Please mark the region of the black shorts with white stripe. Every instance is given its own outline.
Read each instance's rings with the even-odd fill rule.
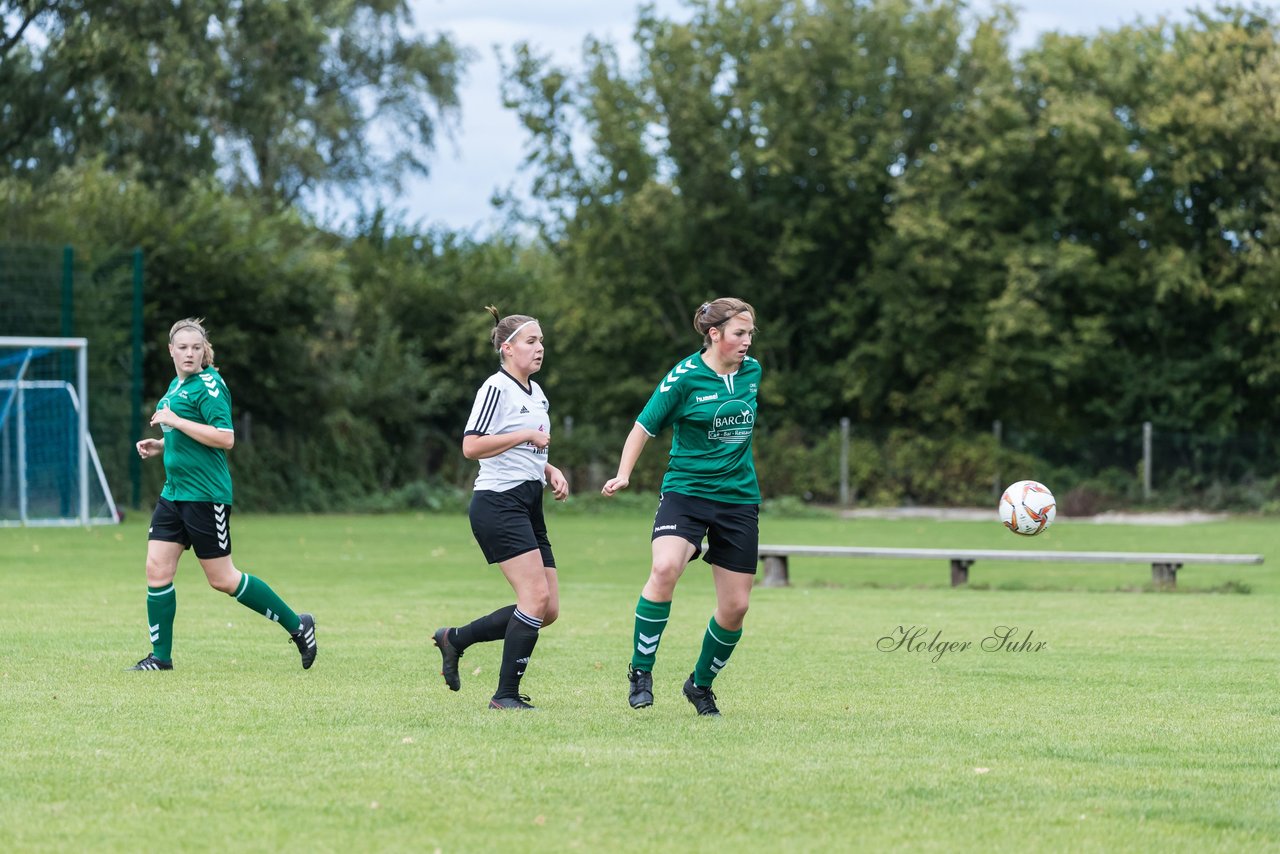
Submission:
[[[681,537],[693,545],[695,559],[702,551],[704,537],[709,545],[702,560],[731,571],[755,575],[757,570],[759,534],[759,506],[751,504],[733,504],[672,492],[661,493],[651,539],[667,536]]]
[[[231,538],[230,527],[231,505],[209,502],[187,501],[171,501],[161,496],[153,513],[148,539],[179,543],[192,549],[198,558],[209,559],[231,555]]]

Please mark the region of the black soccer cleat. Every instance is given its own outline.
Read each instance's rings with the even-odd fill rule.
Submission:
[[[490,701],[489,708],[503,710],[533,710],[537,708],[530,704],[528,696],[522,695],[518,695],[513,697],[501,697],[495,696]]]
[[[637,670],[629,664],[628,669],[628,678],[630,685],[629,702],[631,707],[637,709],[651,706],[654,701],[653,690],[652,673],[648,671]]]
[[[455,691],[460,691],[459,660],[463,653],[455,648],[448,640],[448,627],[438,629],[433,636],[433,642],[440,651],[442,658],[441,674],[450,690]]]
[[[169,671],[173,670],[173,666],[172,661],[164,661],[157,658],[153,654],[150,654],[126,670],[133,671]]]
[[[720,712],[716,704],[716,698],[710,687],[703,688],[696,686],[693,680],[692,672],[684,684],[683,689],[684,695],[695,708],[699,716],[708,716],[721,717]]]
[[[315,621],[311,614],[304,613],[299,615],[300,625],[297,631],[290,633],[290,639],[296,644],[301,656],[302,669],[309,669],[315,660],[317,652],[317,645],[315,631]]]

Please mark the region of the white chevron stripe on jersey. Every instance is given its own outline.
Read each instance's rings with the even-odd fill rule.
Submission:
[[[696,364],[690,359],[674,367],[665,377],[660,386],[661,391],[665,393],[670,390],[671,386],[675,384],[682,375],[696,368]]]

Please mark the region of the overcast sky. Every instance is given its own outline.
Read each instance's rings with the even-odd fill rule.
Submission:
[[[513,189],[524,196],[530,176],[519,171],[525,138],[513,114],[502,107],[495,44],[505,49],[520,41],[529,41],[564,65],[580,66],[581,46],[587,34],[612,41],[628,63],[636,54],[631,38],[639,4],[630,0],[410,0],[416,26],[425,33],[446,32],[476,53],[461,87],[461,122],[453,141],[442,138],[430,163],[432,174],[426,180],[411,179],[402,198],[384,194],[380,200],[392,210],[403,212],[410,224],[472,230],[483,236],[496,222],[489,200],[495,190]],[[1056,31],[1082,35],[1142,20],[1149,23],[1161,16],[1179,20],[1186,19],[1187,0],[1025,0],[1018,5],[1020,28],[1014,43],[1018,49],[1032,44],[1042,32]],[[680,0],[656,0],[658,13],[679,19],[688,16]],[[349,218],[355,206],[331,203],[320,212],[330,220]],[[973,9],[988,8],[985,0],[973,0]]]

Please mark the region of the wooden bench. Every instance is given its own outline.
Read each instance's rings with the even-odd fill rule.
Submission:
[[[1139,563],[1151,565],[1153,582],[1158,588],[1176,588],[1176,572],[1185,564],[1219,564],[1254,565],[1263,563],[1262,555],[1240,554],[1047,551],[1013,550],[957,550],[922,548],[896,548],[784,545],[760,545],[759,558],[763,565],[762,586],[787,586],[789,582],[788,558],[792,556],[857,558],[938,559],[949,561],[952,587],[967,585],[970,565],[979,560],[994,560],[1032,562]]]

